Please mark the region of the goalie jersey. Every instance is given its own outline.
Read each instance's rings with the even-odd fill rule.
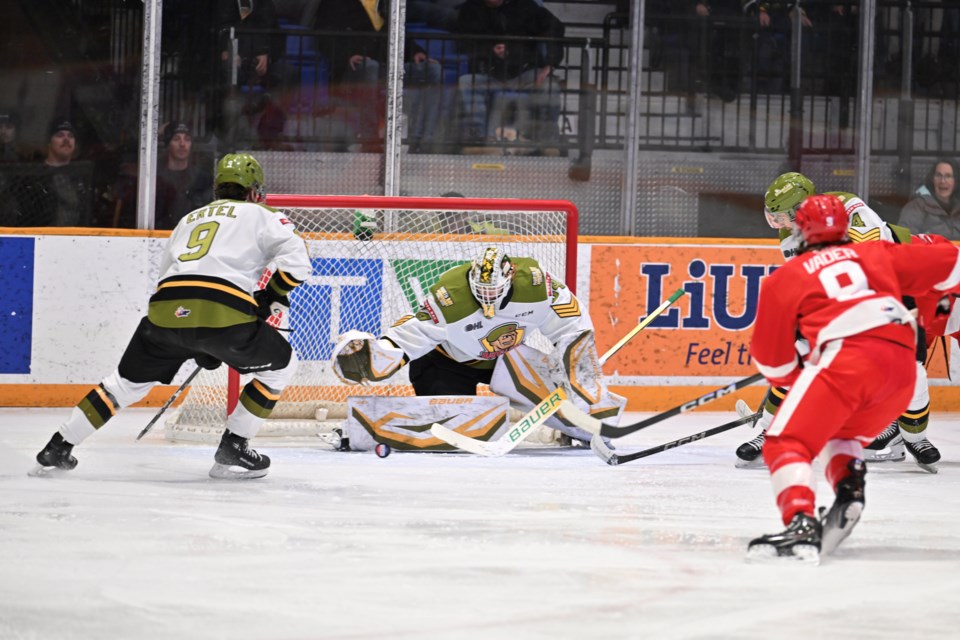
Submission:
[[[524,342],[532,330],[537,329],[554,345],[564,337],[592,330],[592,323],[577,299],[565,285],[543,270],[535,260],[530,258],[510,258],[515,270],[510,291],[492,319],[485,317],[468,284],[469,264],[460,265],[445,272],[431,288],[416,314],[402,317],[383,334],[411,359],[417,359],[436,349],[454,361],[484,369],[493,369],[498,358]]]
[[[279,212],[257,203],[220,199],[183,217],[173,231],[163,251],[157,288],[149,303],[148,316],[153,324],[166,328],[220,328],[255,321],[257,306],[252,293],[266,267],[273,262],[276,270],[269,284],[278,295],[285,295],[308,277],[312,269],[304,241],[297,235],[293,224]]]

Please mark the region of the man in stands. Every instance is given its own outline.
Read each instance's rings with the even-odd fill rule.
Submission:
[[[182,122],[168,124],[163,137],[167,152],[158,169],[156,194],[155,229],[173,229],[182,217],[210,201],[212,179],[210,173],[192,159],[192,137],[189,127]]]
[[[86,226],[91,225],[92,189],[89,175],[85,168],[72,164],[77,148],[76,128],[70,119],[62,116],[51,121],[45,159],[36,173],[23,176],[15,188],[17,207],[12,224],[16,226]]]
[[[53,468],[71,471],[78,463],[71,450],[102,427],[119,410],[141,399],[158,383],[169,384],[185,362],[193,358],[200,367],[215,369],[222,362],[254,377],[242,390],[238,405],[229,418],[209,475],[216,478],[258,478],[267,475],[271,460],[249,448],[248,443],[273,408],[296,368],[297,359],[288,342],[264,319],[274,315],[284,317],[289,305],[287,294],[311,275],[311,266],[305,245],[287,218],[263,205],[265,176],[259,163],[249,154],[228,154],[219,161],[215,178],[216,201],[185,216],[175,228],[161,257],[160,279],[149,305],[116,370],[85,396],[38,456],[34,476]],[[273,263],[277,268],[264,290],[252,293],[267,265]]]
[[[820,552],[829,553],[850,534],[864,507],[865,469],[862,444],[871,442],[910,402],[915,380],[916,320],[901,301],[903,296],[953,292],[960,284],[960,251],[950,243],[903,245],[886,242],[849,243],[847,210],[837,196],[817,195],[806,198],[795,214],[793,233],[797,243],[797,256],[766,278],[761,286],[757,320],[749,351],[758,369],[772,385],[790,388],[768,430],[763,452],[786,531],[759,537],[749,542],[748,559],[819,562]],[[821,520],[816,519],[812,462],[818,455],[837,497]],[[810,353],[801,359],[795,350],[797,333],[809,342]]]
[[[465,145],[491,143],[500,138],[509,138],[506,129],[514,129],[519,136],[536,142],[540,152],[550,154],[557,149],[559,141],[560,85],[551,72],[563,60],[563,49],[561,43],[544,41],[538,42],[533,38],[562,38],[565,26],[548,10],[533,0],[466,0],[460,9],[456,32],[489,37],[482,40],[465,42],[471,56],[470,73],[459,77],[459,90],[463,119],[461,123],[461,137]],[[516,102],[517,121],[511,123],[507,116],[512,102]],[[532,40],[504,40],[504,36],[525,36]]]

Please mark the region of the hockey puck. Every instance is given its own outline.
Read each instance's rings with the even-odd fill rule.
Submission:
[[[392,448],[388,445],[383,443],[376,444],[375,451],[376,455],[381,458],[386,458],[392,452]]]

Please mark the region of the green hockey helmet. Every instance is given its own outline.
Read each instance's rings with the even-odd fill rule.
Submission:
[[[777,177],[767,189],[764,200],[765,208],[765,216],[769,225],[773,228],[792,228],[797,209],[806,197],[816,194],[814,185],[808,178],[797,172],[788,172]]]
[[[257,196],[257,202],[262,202],[265,196],[264,173],[260,164],[252,155],[244,153],[226,154],[219,162],[217,166],[214,181],[215,186],[231,183],[240,185],[245,189],[255,189]]]

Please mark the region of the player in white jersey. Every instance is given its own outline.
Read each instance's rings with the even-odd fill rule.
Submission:
[[[922,328],[918,342],[916,387],[908,409],[868,446],[865,453],[867,461],[903,460],[905,447],[922,469],[933,472],[941,454],[928,439],[926,431],[929,423],[929,388],[924,364],[926,353],[925,337]],[[797,210],[807,197],[816,194],[813,183],[805,176],[796,172],[788,172],[777,177],[770,185],[765,195],[765,215],[771,227],[778,230],[784,260],[789,260],[797,254],[798,242],[794,233],[794,218]],[[904,227],[887,223],[860,198],[854,194],[842,192],[827,192],[842,201],[850,220],[847,236],[854,243],[876,240],[905,244],[912,242],[910,231]],[[763,430],[758,436],[740,445],[736,452],[740,467],[759,463],[765,432],[786,394],[786,389],[772,387],[763,408],[764,414],[759,423]],[[799,340],[798,349],[807,350],[803,342]],[[914,306],[912,299],[904,299],[908,305]]]
[[[116,370],[85,396],[36,458],[40,468],[73,469],[78,463],[71,450],[102,427],[120,409],[140,400],[158,383],[169,384],[184,363],[193,358],[200,367],[214,369],[224,363],[253,378],[242,390],[238,405],[228,419],[210,476],[221,478],[252,478],[266,475],[271,461],[248,447],[248,439],[254,437],[296,369],[297,359],[288,342],[264,320],[272,315],[282,316],[289,305],[287,295],[312,273],[306,246],[288,219],[264,205],[264,175],[260,164],[249,154],[227,154],[218,164],[214,184],[217,200],[186,215],[174,229],[162,255],[159,283],[149,302],[147,315],[141,320]],[[275,265],[275,272],[264,290],[252,293],[267,264]]]
[[[533,258],[508,257],[501,248],[488,247],[472,262],[457,266],[442,274],[422,302],[417,314],[402,317],[379,338],[351,331],[335,350],[335,372],[347,382],[383,381],[410,362],[410,379],[417,396],[450,395],[476,395],[478,383],[489,384],[495,393],[507,396],[521,405],[538,404],[553,387],[543,380],[565,385],[577,402],[590,408],[591,415],[599,419],[618,417],[623,404],[622,399],[608,392],[603,385],[593,337],[593,326],[585,310],[570,289],[541,267]],[[552,371],[540,365],[542,353],[522,343],[536,329],[556,347]],[[578,440],[589,440],[589,435],[560,420],[546,423]]]

